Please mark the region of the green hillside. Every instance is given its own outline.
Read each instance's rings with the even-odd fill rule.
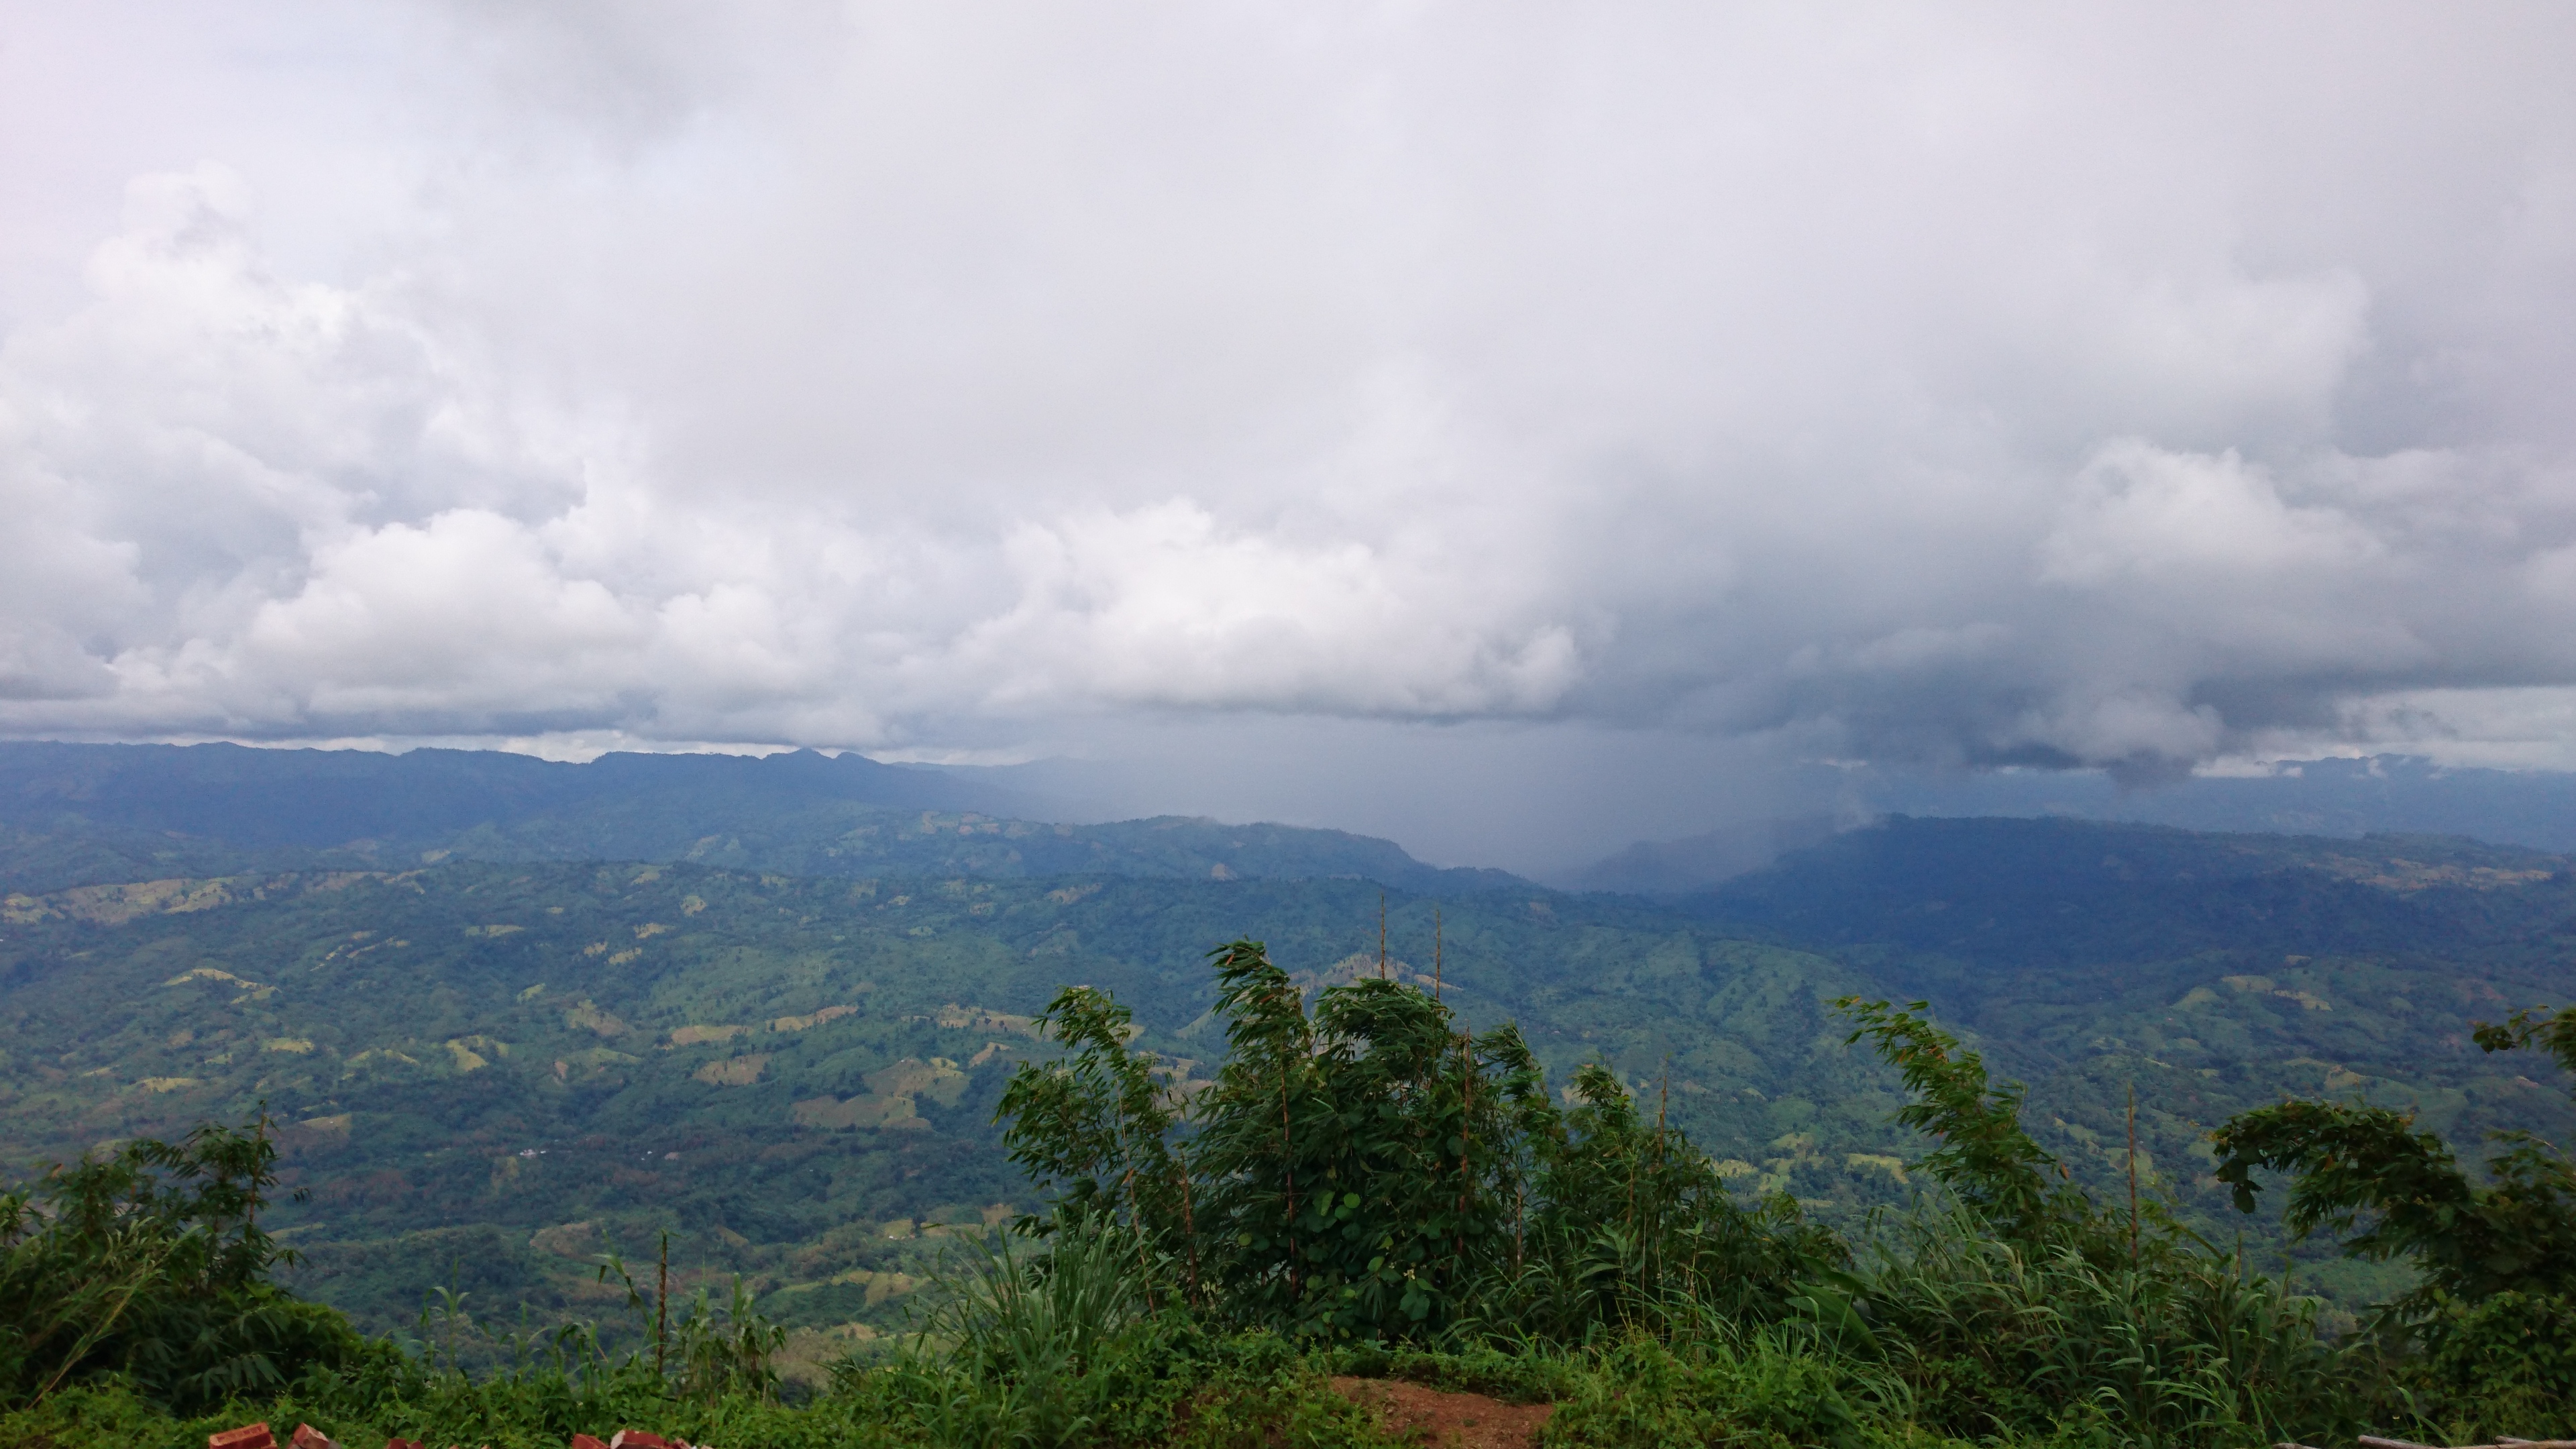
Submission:
[[[588,1260],[673,1225],[689,1265],[752,1272],[774,1313],[803,1326],[892,1324],[939,1226],[1033,1205],[994,1147],[989,1119],[1009,1064],[1046,1050],[1027,1022],[1061,983],[1102,985],[1136,1007],[1145,1042],[1205,1078],[1223,1045],[1207,1031],[1209,945],[1249,934],[1311,985],[1376,970],[1381,888],[1365,881],[1054,877],[814,878],[690,865],[448,862],[399,872],[262,872],[10,895],[0,925],[0,1091],[14,1168],[266,1107],[284,1127],[292,1185],[310,1194],[276,1218],[306,1252],[305,1286],[380,1328],[410,1318],[427,1287],[453,1280],[490,1306],[578,1312],[597,1295]],[[1559,1086],[1583,1060],[1604,1060],[1713,1155],[1739,1192],[1788,1191],[1815,1217],[1846,1223],[1907,1197],[1920,1144],[1887,1123],[1898,1097],[1882,1068],[1845,1048],[1834,996],[1921,997],[2033,1088],[2031,1121],[2044,1143],[2110,1191],[2126,1176],[2125,1098],[2135,1086],[2145,1180],[2222,1239],[2244,1226],[2210,1179],[2204,1134],[2232,1113],[2295,1093],[2411,1106],[2456,1141],[2502,1126],[2565,1133],[2566,1101],[2465,1040],[2470,1022],[2568,996],[2568,881],[2555,858],[2413,842],[2292,842],[2045,822],[1907,822],[1836,839],[1719,898],[1682,906],[1524,890],[1440,898],[1385,892],[1393,970],[1439,986],[1476,1026],[1518,1020]],[[2387,1273],[2335,1262],[2320,1280],[2354,1303],[2395,1286]]]
[[[1199,954],[1231,930],[1255,931],[1316,978],[1374,968],[1379,888],[1357,882],[826,881],[679,867],[460,865],[414,871],[241,877],[11,897],[0,964],[11,1155],[24,1167],[112,1139],[267,1109],[283,1122],[304,1204],[283,1217],[317,1243],[364,1244],[492,1228],[441,1248],[315,1248],[310,1271],[350,1279],[319,1290],[382,1317],[407,1314],[460,1251],[488,1295],[527,1291],[526,1278],[564,1279],[606,1240],[564,1224],[683,1223],[697,1250],[800,1287],[891,1257],[884,1228],[1031,1204],[991,1149],[987,1120],[1006,1069],[1038,1049],[1027,1020],[1063,981],[1092,982],[1140,1004],[1149,1043],[1204,1066],[1222,1047],[1194,1029],[1212,997]],[[1717,939],[1635,905],[1535,896],[1448,904],[1441,988],[1476,1021],[1519,1017],[1553,1064],[1606,1053],[1642,1082],[1671,1060],[1674,1115],[1707,1125],[1710,1146],[1819,1200],[1894,1200],[1891,1175],[1772,1142],[1830,1107],[1835,1135],[1888,1151],[1887,1098],[1832,1044],[1821,1001],[1857,983],[1820,959]],[[1398,969],[1428,981],[1433,904],[1401,897],[1388,904]],[[864,1293],[808,1292],[790,1317],[855,1312]]]

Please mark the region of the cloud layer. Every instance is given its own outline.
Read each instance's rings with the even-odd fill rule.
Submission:
[[[1002,748],[1106,721],[1216,715],[1561,723],[1770,738],[1799,753],[1896,761],[2102,765],[2148,777],[2222,756],[2425,743],[2473,758],[2576,765],[2576,90],[2576,16],[2559,7],[2006,8],[1211,6],[1075,14],[1054,8],[458,6],[303,12],[38,11],[0,64],[0,207],[23,218],[0,270],[0,733],[430,737]]]

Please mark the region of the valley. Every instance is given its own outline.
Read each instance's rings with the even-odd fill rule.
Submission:
[[[744,1273],[766,1311],[816,1343],[894,1334],[946,1233],[1041,1206],[996,1148],[992,1111],[1011,1068],[1051,1053],[1032,1020],[1064,983],[1112,991],[1187,1088],[1222,1057],[1204,952],[1238,935],[1260,939],[1308,989],[1378,971],[1382,905],[1389,973],[1434,988],[1474,1026],[1517,1021],[1556,1087],[1598,1060],[1709,1154],[1740,1197],[1788,1194],[1808,1216],[1853,1230],[1920,1191],[1892,1072],[1846,1042],[1836,997],[1918,999],[2029,1090],[2033,1134],[2096,1191],[2120,1192],[2131,1161],[2126,1108],[2135,1089],[2140,1180],[2207,1235],[2279,1263],[2285,1248],[2268,1217],[2240,1218],[2211,1179],[2206,1133],[2236,1111],[2297,1095],[2399,1106],[2460,1143],[2503,1128],[2566,1133],[2566,1096],[2468,1042],[2470,1023],[2576,994],[2567,962],[2576,893],[2563,858],[2454,840],[2230,836],[2068,821],[1894,821],[1837,836],[1706,894],[1658,900],[1551,892],[1493,873],[1451,873],[1442,893],[1335,875],[1028,873],[1031,860],[942,853],[924,873],[804,874],[687,861],[471,859],[470,841],[390,869],[279,869],[274,846],[159,835],[202,875],[62,883],[102,828],[63,820],[19,836],[20,858],[53,862],[10,880],[0,915],[0,1102],[15,1176],[117,1140],[269,1115],[296,1195],[272,1220],[302,1257],[292,1281],[377,1332],[408,1328],[434,1288],[466,1293],[484,1314],[599,1315],[598,1256],[650,1257],[664,1229],[690,1282]],[[2393,1269],[2344,1262],[2309,1244],[2296,1271],[2351,1310],[2403,1286]],[[1264,859],[1349,864],[1351,837],[1191,824],[1200,845],[1266,840]],[[1069,838],[1024,822],[975,820],[995,842]],[[674,840],[705,822],[677,816],[655,827]]]

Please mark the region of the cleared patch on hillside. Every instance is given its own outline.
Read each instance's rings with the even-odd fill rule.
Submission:
[[[309,893],[339,890],[363,881],[396,881],[410,878],[377,872],[322,872],[275,875],[169,879],[76,887],[40,896],[13,894],[0,901],[0,920],[19,925],[58,918],[111,927],[149,916],[194,913],[240,902],[282,900]]]
[[[783,1016],[774,1019],[768,1024],[773,1032],[799,1032],[857,1013],[857,1007],[846,1005],[825,1006],[812,1014]]]
[[[764,1053],[743,1056],[707,1064],[692,1074],[695,1080],[712,1085],[723,1086],[751,1085],[758,1082],[772,1057]]]

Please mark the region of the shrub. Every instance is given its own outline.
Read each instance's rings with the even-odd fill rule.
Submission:
[[[106,1156],[55,1169],[36,1185],[0,1197],[0,1295],[12,1330],[0,1338],[0,1394],[13,1404],[33,1403],[69,1384],[114,1376],[181,1413],[230,1399],[274,1393],[308,1371],[348,1364],[362,1352],[362,1341],[338,1312],[292,1298],[266,1280],[270,1268],[291,1258],[257,1224],[274,1176],[275,1149],[261,1120],[244,1132],[209,1123],[176,1144],[140,1139]]]
[[[2569,1404],[2576,1401],[2576,1300],[2563,1295],[2505,1290],[2474,1301],[2439,1293],[2429,1296],[2418,1332],[2424,1348],[2420,1359],[2405,1366],[2401,1382],[2415,1391],[2422,1416],[2459,1438],[2490,1441],[2507,1436],[2545,1438],[2564,1435]]]

